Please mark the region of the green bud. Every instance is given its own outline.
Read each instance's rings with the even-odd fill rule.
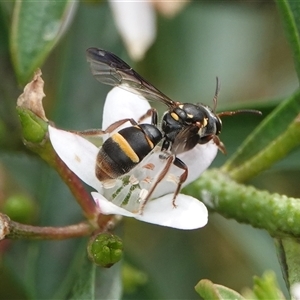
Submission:
[[[2,212],[7,215],[14,221],[27,224],[32,223],[36,215],[36,205],[32,199],[25,195],[21,194],[16,194],[12,195],[6,199],[2,208]]]
[[[101,233],[91,238],[88,245],[87,251],[90,259],[96,264],[102,267],[108,268],[115,264],[122,258],[123,251],[123,247],[122,240],[118,236],[108,233]]]
[[[40,143],[44,140],[45,136],[46,132],[47,134],[48,123],[36,115],[31,111],[25,108],[17,107],[17,109],[20,120],[22,127],[23,136],[26,141],[34,143]]]

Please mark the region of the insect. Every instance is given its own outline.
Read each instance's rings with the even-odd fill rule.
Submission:
[[[248,113],[261,114],[261,112],[256,110],[247,110],[227,111],[216,114],[215,111],[217,104],[217,100],[220,88],[218,77],[215,94],[213,100],[214,105],[212,110],[209,106],[202,104],[185,103],[174,101],[161,92],[148,82],[125,62],[114,54],[104,50],[96,48],[89,48],[86,52],[88,62],[90,63],[92,73],[95,78],[102,83],[114,86],[118,86],[136,94],[140,95],[151,101],[157,101],[166,105],[168,109],[163,115],[161,123],[161,137],[162,143],[161,150],[164,154],[168,153],[170,155],[161,155],[162,158],[165,157],[166,161],[165,167],[154,184],[152,185],[145,199],[144,204],[148,201],[157,185],[166,175],[171,165],[175,165],[183,170],[173,197],[173,205],[176,206],[175,201],[182,185],[187,178],[188,174],[188,169],[184,162],[179,159],[177,155],[192,149],[198,144],[205,144],[212,140],[224,154],[225,152],[225,147],[218,137],[222,129],[222,122],[220,117],[232,115],[240,113]],[[153,122],[151,126],[156,127],[158,122]],[[141,119],[148,115],[148,111]],[[137,142],[136,138],[133,142]],[[106,163],[110,166],[109,162]]]
[[[126,122],[130,122],[132,126],[124,128],[113,134],[104,142],[97,155],[96,170],[96,177],[103,182],[115,179],[127,173],[144,159],[162,139],[162,134],[157,125],[157,115],[156,111],[153,111],[151,124],[138,124],[134,119],[124,119],[116,122],[111,125],[104,131],[101,133],[110,133]]]

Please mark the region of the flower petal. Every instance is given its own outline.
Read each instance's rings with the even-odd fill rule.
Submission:
[[[218,152],[218,148],[216,144],[212,141],[205,144],[199,144],[188,152],[183,153],[177,156],[187,165],[189,172],[188,177],[186,181],[183,186],[185,186],[197,179],[210,165],[215,158]]]
[[[135,218],[139,220],[159,225],[164,226],[187,230],[200,228],[206,225],[208,220],[208,213],[207,209],[203,203],[193,197],[182,194],[179,194],[176,199],[177,208],[173,207],[172,201],[173,195],[169,194],[162,197],[149,202],[145,207],[144,211],[142,215],[136,215]]]
[[[151,2],[147,1],[118,1],[111,0],[109,3],[112,9],[117,28],[123,39],[129,53],[132,59],[137,60],[141,60],[147,50],[153,43],[156,35],[156,16],[153,8]]]
[[[96,202],[100,209],[101,213],[106,215],[115,214],[129,217],[133,217],[136,215],[118,206],[107,200],[104,196],[99,193],[95,192],[93,192],[91,193],[93,197],[95,202]]]
[[[105,197],[98,193],[92,191],[92,195],[95,201],[99,206],[102,214],[116,214],[135,218],[138,220],[163,226],[188,230],[200,228],[207,224],[208,216],[208,211],[204,204],[198,200],[190,196],[179,194],[176,200],[177,208],[173,207],[172,201],[173,195],[169,194],[157,199],[148,202],[144,209],[143,214],[138,214],[132,213],[114,204],[106,199]]]
[[[188,177],[182,186],[184,187],[195,180],[207,169],[214,159],[218,151],[218,147],[213,143],[215,142],[211,141],[209,143],[201,145],[200,144],[191,150],[187,152],[183,153],[177,156],[187,165],[188,169]],[[178,181],[179,176],[183,174],[183,170],[172,164],[165,179],[158,184],[153,194],[152,198],[157,198],[164,195],[174,192]],[[155,173],[157,177],[163,169],[165,165],[165,161],[159,158],[160,152],[158,147],[157,150],[149,156],[139,165],[135,168],[142,168],[146,163],[155,165]]]
[[[104,129],[113,123],[120,120],[127,118],[132,118],[137,121],[150,109],[150,105],[148,101],[144,97],[137,95],[118,87],[114,87],[108,94],[104,105],[103,114],[102,128]],[[118,128],[119,131],[123,127],[127,127],[131,125],[129,123]],[[150,123],[150,118],[146,118],[148,119],[143,120],[143,123]]]
[[[62,130],[57,129],[49,125],[48,127],[50,139],[53,147],[56,152],[61,159],[67,166],[74,173],[83,181],[94,188],[98,191],[102,191],[102,186],[95,174],[95,169],[96,157],[99,150],[96,146],[89,142],[87,140],[76,134]]]

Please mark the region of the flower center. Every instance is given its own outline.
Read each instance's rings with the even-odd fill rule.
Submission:
[[[105,199],[107,199],[116,205],[125,209],[133,213],[139,213],[149,192],[163,169],[165,165],[165,159],[159,158],[160,151],[153,151],[138,165],[128,173],[114,180],[114,184],[111,183],[103,186]],[[178,177],[170,172],[165,177],[158,185],[153,194],[149,200],[156,198],[170,192],[175,191]],[[164,188],[168,186],[167,190]]]

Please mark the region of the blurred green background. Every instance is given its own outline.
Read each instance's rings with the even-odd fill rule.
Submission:
[[[290,51],[275,4],[271,1],[192,1],[178,15],[170,19],[157,13],[157,39],[140,63],[131,62],[115,25],[108,3],[80,2],[72,25],[42,67],[46,98],[44,102],[47,117],[59,127],[66,129],[80,130],[101,127],[102,108],[109,87],[100,84],[92,77],[85,56],[85,50],[89,47],[99,47],[115,53],[124,59],[153,84],[174,100],[185,102],[200,102],[211,106],[217,75],[221,81],[221,90],[217,111],[240,108],[254,108],[262,110],[265,117],[285,96],[291,94],[297,87],[297,80]],[[286,292],[272,239],[266,232],[224,218],[216,214],[211,214],[208,225],[202,229],[187,232],[124,219],[116,231],[123,240],[125,249],[125,261],[133,267],[145,273],[147,277],[146,283],[124,293],[123,299],[199,299],[193,288],[199,280],[205,278],[239,291],[246,286],[252,286],[252,275],[260,275],[267,269],[275,270],[282,289]],[[60,180],[57,174],[38,157],[26,150],[22,143],[20,127],[15,109],[17,97],[22,93],[22,88],[17,84],[12,67],[8,44],[8,35],[11,28],[11,4],[1,4],[0,30],[0,206],[4,203],[8,196],[17,192],[27,195],[34,203],[32,224],[44,226],[59,226],[68,225],[82,220],[82,213],[67,188]],[[52,299],[66,277],[71,263],[76,271],[76,255],[83,251],[86,239],[75,239],[68,241],[5,241],[0,243],[0,299],[15,299],[19,298]],[[298,180],[300,173],[292,167],[299,156],[299,150],[249,183],[261,189],[299,197],[300,191]],[[220,167],[263,118],[251,115],[239,115],[225,118],[221,138],[227,149],[227,156],[219,153],[213,167]],[[121,263],[108,270],[99,270],[104,276],[120,268]],[[159,105],[160,113],[166,108]]]

